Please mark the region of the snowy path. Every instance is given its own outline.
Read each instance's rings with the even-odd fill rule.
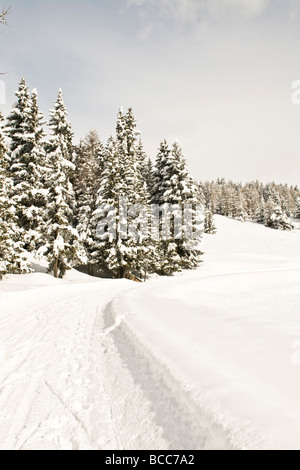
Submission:
[[[0,368],[0,449],[146,449],[166,448],[167,444],[161,436],[162,430],[154,423],[150,405],[126,368],[111,338],[105,330],[103,322],[103,310],[112,297],[132,284],[128,282],[101,281],[90,283],[44,287],[39,287],[16,294],[11,292],[1,294],[0,341],[6,346],[6,359]]]
[[[158,360],[136,336],[126,331],[128,312],[124,310],[115,312],[113,308],[115,298],[135,291],[140,292],[140,287],[128,281],[112,281],[94,280],[90,283],[85,276],[82,283],[58,283],[44,273],[29,276],[13,277],[1,285],[4,289],[0,295],[0,343],[6,347],[6,358],[0,364],[0,449],[171,449],[213,449],[233,447],[225,431],[209,421],[196,407],[187,390],[182,389],[179,378],[173,377],[162,361]],[[14,282],[17,278],[18,282],[16,293]],[[42,286],[48,282],[54,285]]]

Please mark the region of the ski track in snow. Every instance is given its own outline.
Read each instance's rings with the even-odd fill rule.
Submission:
[[[6,357],[0,366],[0,450],[11,449],[23,450],[42,449],[58,450],[81,449],[131,450],[136,449],[176,450],[219,449],[253,449],[274,448],[274,444],[249,423],[237,421],[230,416],[219,411],[212,398],[194,389],[193,384],[148,341],[130,326],[130,312],[119,311],[118,302],[128,290],[140,288],[128,281],[95,281],[89,282],[36,287],[17,295],[13,292],[1,293],[0,332],[0,342],[6,346]],[[203,275],[202,279],[277,271],[268,269]]]
[[[0,297],[3,310],[0,314],[0,340],[6,347],[6,359],[0,368],[0,449],[30,450],[35,449],[105,449],[110,450],[150,449],[184,450],[209,449],[264,448],[266,443],[248,423],[245,427],[229,420],[227,416],[218,416],[210,397],[194,395],[192,386],[148,344],[146,338],[139,338],[138,334],[130,328],[126,319],[129,315],[118,311],[116,300],[131,288],[138,288],[128,281],[101,281],[80,284],[40,287],[22,292],[21,296],[8,292]],[[235,275],[232,271],[223,275]]]
[[[103,320],[103,310],[114,295],[132,284],[126,282],[121,285],[108,281],[106,285],[94,283],[75,286],[59,286],[35,289],[23,293],[22,300],[10,293],[2,295],[0,319],[0,340],[6,345],[6,359],[0,370],[0,449],[157,449],[168,448],[169,444],[162,438],[162,429],[154,423],[151,405],[124,364],[112,338],[105,330]]]
[[[126,316],[115,311],[113,299],[134,286],[128,281],[101,281],[74,285],[40,287],[22,292],[21,296],[8,292],[1,295],[0,340],[6,347],[6,358],[0,369],[0,449],[32,450],[36,449],[65,450],[88,449],[125,450],[142,449],[171,450],[224,449],[234,447],[229,439],[230,429],[227,433],[208,415],[203,413],[191,396],[188,388],[181,387],[180,380],[163,363],[163,358],[157,358],[127,325]]]

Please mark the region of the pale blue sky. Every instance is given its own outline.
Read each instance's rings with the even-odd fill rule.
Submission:
[[[37,87],[41,109],[47,116],[61,86],[77,140],[94,127],[104,141],[114,130],[118,108],[132,106],[148,153],[154,158],[161,139],[166,138],[171,142],[178,139],[182,145],[192,173],[198,179],[210,179],[223,176],[236,180],[274,180],[300,185],[300,106],[291,104],[292,82],[300,78],[300,0],[97,0],[11,0],[13,9],[9,17],[9,26],[1,29],[1,70],[10,72],[4,78],[7,85],[7,105],[2,108],[6,114],[15,100],[14,93],[22,76],[26,78],[30,89]]]

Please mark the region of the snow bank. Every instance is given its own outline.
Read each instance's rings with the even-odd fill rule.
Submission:
[[[216,216],[218,235],[205,237],[203,248],[205,252],[203,267],[194,272],[188,272],[179,277],[151,281],[114,300],[112,306],[115,318],[121,313],[124,317],[120,327],[136,348],[144,349],[164,381],[175,391],[176,382],[181,403],[183,394],[199,423],[205,426],[209,431],[205,448],[212,448],[214,443],[222,448],[265,448],[300,449],[300,405],[299,401],[300,379],[300,370],[293,358],[293,347],[300,338],[300,263],[300,233],[297,229],[291,233],[279,232],[251,223],[242,223]]]

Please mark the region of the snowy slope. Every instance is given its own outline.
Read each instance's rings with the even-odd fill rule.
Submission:
[[[123,294],[113,302],[113,311],[127,313],[122,329],[127,336],[134,335],[153,357],[169,371],[170,380],[176,378],[183,392],[187,389],[200,422],[205,414],[209,423],[217,423],[227,437],[227,446],[241,448],[289,448],[300,449],[300,367],[297,363],[297,342],[300,338],[300,229],[291,233],[275,231],[252,223],[241,223],[217,216],[218,235],[205,238],[203,246],[205,253],[203,266],[196,272],[189,272],[176,278],[154,280],[127,294]]]
[[[300,387],[300,367],[296,347],[300,348],[300,315],[300,229],[290,233],[279,232],[251,223],[241,223],[217,216],[218,235],[206,236],[203,243],[204,263],[197,271],[184,273],[173,278],[159,278],[142,285],[123,280],[118,281],[95,279],[72,270],[64,280],[54,280],[39,264],[34,265],[38,272],[25,276],[9,276],[0,283],[0,449],[215,449],[300,448],[300,407],[298,398]]]

